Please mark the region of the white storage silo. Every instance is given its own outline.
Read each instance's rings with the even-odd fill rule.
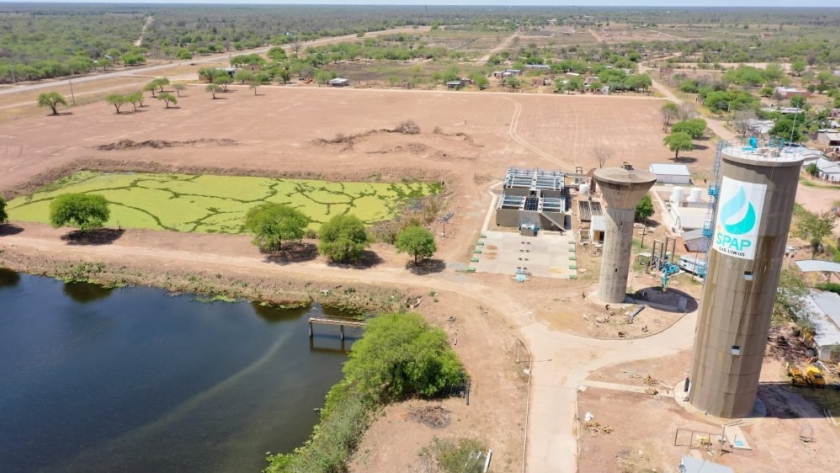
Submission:
[[[692,187],[690,191],[687,201],[690,203],[697,203],[701,202],[703,190],[698,187]]]
[[[674,187],[670,198],[670,202],[675,205],[679,206],[682,201],[684,193],[684,189],[681,187]]]

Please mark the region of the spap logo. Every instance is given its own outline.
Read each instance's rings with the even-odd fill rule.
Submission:
[[[720,252],[728,255],[746,259],[754,259],[759,227],[766,191],[766,185],[744,182],[724,177],[722,181],[720,192],[720,200],[722,204],[717,214],[716,225],[716,232],[713,247]]]

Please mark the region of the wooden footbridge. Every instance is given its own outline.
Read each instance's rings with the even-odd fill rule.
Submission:
[[[314,335],[313,328],[313,324],[331,325],[340,327],[340,335],[342,341],[345,337],[345,327],[365,327],[365,322],[361,321],[346,320],[329,318],[314,317],[310,317],[308,321],[309,325],[309,336],[311,339]]]

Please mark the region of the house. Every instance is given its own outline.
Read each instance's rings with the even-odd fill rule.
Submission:
[[[497,79],[502,79],[504,76],[504,72],[502,71],[495,71],[493,72],[492,73],[492,77],[496,78]]]
[[[649,166],[649,171],[657,176],[657,184],[668,184],[687,185],[691,184],[691,174],[687,166],[683,164],[666,164],[654,163]]]
[[[550,66],[549,65],[539,64],[526,64],[524,69],[543,70],[550,70]]]
[[[819,158],[816,162],[818,170],[818,177],[824,180],[835,182],[840,182],[840,163],[823,158]]]
[[[519,76],[522,74],[522,70],[518,69],[506,69],[503,74],[503,75],[508,76]]]
[[[746,123],[746,128],[748,133],[754,135],[767,135],[774,126],[774,120],[768,120],[748,119]]]
[[[835,150],[840,150],[840,132],[835,131],[820,131],[818,134],[817,141],[823,146],[832,148]]]
[[[464,84],[462,80],[454,80],[452,81],[447,81],[446,84],[447,88],[451,90],[459,90],[463,88]]]
[[[332,79],[328,82],[329,86],[334,87],[342,87],[349,86],[349,80],[345,78],[335,78],[333,79]]]
[[[774,89],[774,93],[786,99],[796,96],[801,96],[806,98],[811,96],[811,93],[806,90],[802,89],[798,89],[794,87],[785,87],[779,86]]]

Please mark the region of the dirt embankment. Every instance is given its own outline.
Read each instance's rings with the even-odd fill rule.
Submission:
[[[361,284],[351,285],[308,281],[292,278],[233,275],[207,271],[163,270],[133,263],[119,264],[87,261],[43,255],[33,256],[6,249],[0,251],[0,266],[20,272],[57,278],[66,281],[83,281],[110,286],[148,286],[161,288],[174,293],[189,293],[228,300],[235,299],[245,299],[262,302],[282,307],[301,307],[313,302],[352,313],[395,312],[409,307],[420,295],[409,294],[394,288]]]
[[[234,140],[225,138],[221,139],[214,139],[201,139],[181,141],[155,140],[147,140],[138,142],[128,139],[122,139],[116,142],[98,146],[95,149],[106,151],[129,149],[134,149],[149,148],[158,149],[182,146],[196,146],[207,145],[232,146],[238,143]]]

